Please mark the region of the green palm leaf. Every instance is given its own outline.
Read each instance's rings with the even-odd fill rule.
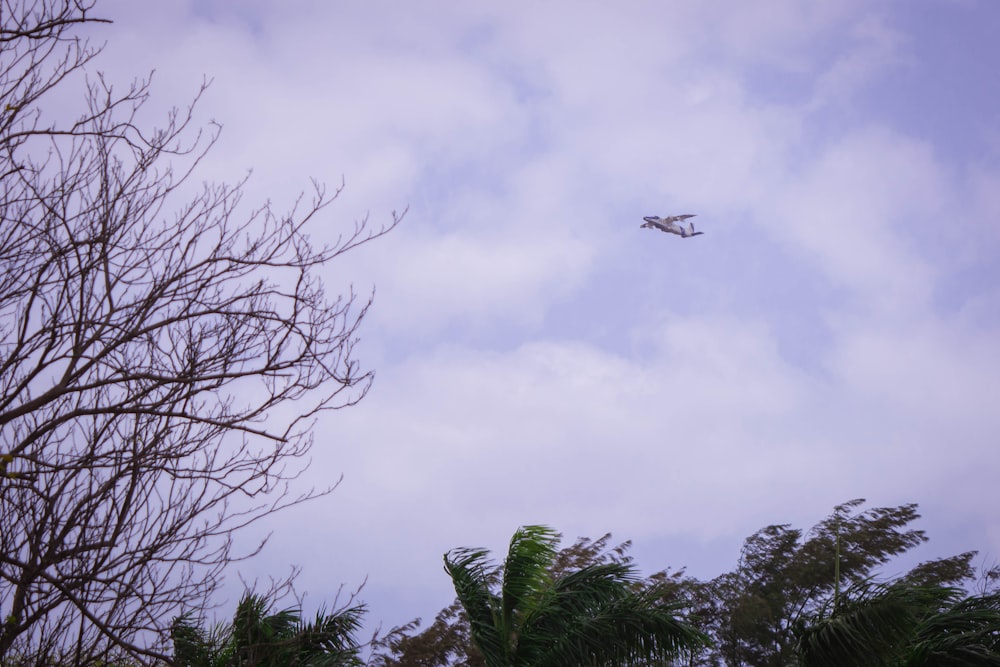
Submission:
[[[271,612],[271,603],[266,596],[247,593],[238,604],[231,624],[216,625],[212,631],[203,631],[190,614],[179,617],[173,622],[174,664],[184,667],[361,667],[360,648],[355,637],[361,626],[365,605],[357,605],[330,613],[320,610],[312,622],[303,622],[298,608]]]
[[[988,665],[1000,666],[1000,599],[997,595],[965,598],[963,590],[944,586],[913,586],[904,581],[887,584],[863,582],[848,590],[833,609],[821,610],[818,615],[798,628],[797,649],[802,667],[880,666],[933,667]]]
[[[955,603],[948,608],[926,618],[918,627],[907,662],[908,667],[937,666],[1000,666],[1000,592],[989,595],[968,597]]]
[[[507,645],[502,632],[500,601],[490,592],[490,580],[494,569],[490,565],[487,551],[471,549],[455,549],[444,556],[445,569],[451,577],[459,600],[469,618],[471,635],[476,646],[480,648],[488,667],[505,667],[507,663]]]
[[[898,665],[904,648],[922,618],[932,610],[936,610],[952,593],[950,589],[915,587],[876,583],[867,581],[852,586],[835,603],[835,608],[822,610],[812,619],[799,628],[797,648],[803,667],[840,667],[844,665]]]
[[[549,571],[557,555],[560,536],[553,530],[544,526],[534,525],[518,528],[511,540],[507,558],[504,564],[501,592],[502,608],[502,626],[512,630],[515,628],[514,612],[524,613],[530,611],[530,607],[540,596],[550,583]]]
[[[661,589],[643,587],[631,564],[618,561],[595,564],[553,577],[559,535],[545,526],[524,526],[515,533],[502,569],[499,595],[492,592],[491,585],[496,579],[497,569],[489,563],[485,550],[457,549],[445,555],[445,566],[453,580],[458,598],[469,618],[472,638],[489,667],[611,667],[664,662],[681,653],[707,644],[707,637],[677,617],[681,605],[662,602],[664,595]]]

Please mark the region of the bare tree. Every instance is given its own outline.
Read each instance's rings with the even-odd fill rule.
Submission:
[[[0,664],[92,663],[126,654],[143,661],[166,658],[162,643],[173,617],[212,595],[226,566],[257,551],[234,547],[234,531],[289,505],[329,490],[296,490],[288,484],[302,471],[311,442],[308,430],[318,412],[352,405],[364,396],[373,377],[352,358],[358,327],[372,301],[353,292],[330,299],[315,275],[319,267],[396,226],[401,215],[376,230],[361,220],[330,246],[314,247],[303,230],[337,196],[318,185],[286,215],[241,204],[243,185],[195,187],[189,178],[215,140],[218,128],[192,130],[191,106],[171,113],[158,130],[142,131],[136,117],[148,95],[148,79],[118,92],[87,67],[98,51],[74,32],[91,18],[93,0],[0,0]],[[49,110],[54,91],[70,81],[87,81],[82,114],[65,122]]]

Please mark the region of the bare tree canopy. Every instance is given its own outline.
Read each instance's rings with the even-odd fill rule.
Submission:
[[[318,412],[354,404],[365,394],[373,376],[352,358],[358,326],[372,300],[353,293],[330,299],[315,274],[319,266],[395,227],[399,215],[377,230],[360,221],[329,247],[315,247],[305,234],[306,225],[337,196],[318,185],[287,214],[241,205],[242,185],[195,188],[188,180],[218,134],[192,129],[191,107],[172,112],[160,128],[148,131],[138,128],[137,113],[147,97],[148,80],[117,91],[87,68],[97,51],[73,31],[91,20],[92,0],[0,0],[0,660],[31,662],[60,658],[84,665],[124,653],[137,658],[165,657],[159,641],[174,615],[212,594],[227,563],[254,553],[233,549],[233,530],[325,490],[292,490],[287,483],[301,471],[311,442],[307,429]],[[88,91],[77,117],[64,122],[46,111],[53,89],[87,75]]]

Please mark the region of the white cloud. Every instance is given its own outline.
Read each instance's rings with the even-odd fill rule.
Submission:
[[[1000,366],[1000,352],[995,344],[996,330],[972,331],[941,322],[894,329],[878,329],[853,321],[841,337],[831,365],[844,381],[844,389],[875,405],[881,410],[897,412],[893,416],[902,420],[916,419],[925,424],[935,424],[939,436],[960,441],[950,446],[953,454],[967,447],[977,450],[991,446],[981,438],[987,420],[1000,428],[1000,420],[988,419],[1000,397],[1000,380],[994,371]]]
[[[900,33],[887,26],[884,19],[870,15],[862,17],[850,31],[855,44],[816,77],[812,98],[807,106],[807,110],[814,111],[828,105],[845,105],[850,108],[849,103],[860,90],[906,62]]]
[[[468,326],[478,329],[504,319],[519,324],[538,322],[548,301],[575,287],[589,260],[588,249],[570,237],[543,233],[534,238],[527,234],[506,238],[493,234],[455,233],[429,238],[400,232],[398,237],[382,245],[391,260],[379,279],[380,297],[392,304],[372,317],[395,332],[410,334],[437,332],[451,325]]]
[[[606,521],[638,535],[664,529],[708,536],[714,532],[696,515],[675,518],[669,526],[644,524],[643,517],[686,502],[708,507],[782,479],[801,457],[794,442],[774,434],[774,420],[793,419],[813,401],[808,380],[781,361],[765,329],[736,321],[695,320],[675,322],[659,330],[653,358],[632,360],[572,341],[527,343],[505,353],[443,347],[416,358],[385,376],[367,404],[343,417],[367,443],[355,471],[373,485],[372,498],[396,497],[401,522],[417,520],[417,516],[442,516],[471,501],[485,523],[543,514],[540,518],[574,531]],[[364,415],[368,411],[381,416],[376,422]]]
[[[799,176],[791,176],[777,196],[778,221],[765,227],[780,243],[791,244],[836,285],[848,288],[856,302],[880,317],[893,313],[921,313],[932,298],[937,269],[925,260],[915,241],[922,233],[939,228],[949,206],[948,177],[926,145],[877,128],[867,128],[840,139],[821,152]]]

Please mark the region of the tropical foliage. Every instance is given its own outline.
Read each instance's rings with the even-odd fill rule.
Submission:
[[[547,667],[587,665],[599,666],[661,664],[704,645],[708,637],[680,617],[682,601],[665,601],[659,587],[644,585],[630,563],[612,562],[593,564],[574,571],[553,575],[560,536],[550,528],[535,525],[522,527],[513,535],[507,557],[499,571],[489,560],[487,550],[460,548],[445,555],[445,568],[454,583],[457,597],[469,620],[472,639],[488,667]]]
[[[988,571],[977,596],[966,592],[973,585],[975,551],[923,562],[893,580],[875,583],[893,560],[928,540],[925,534],[911,526],[919,517],[915,504],[864,509],[862,499],[836,506],[831,515],[806,531],[783,524],[766,526],[746,539],[736,569],[705,582],[689,576],[683,570],[658,572],[630,586],[658,591],[659,599],[670,604],[675,618],[685,618],[711,638],[686,655],[683,664],[704,666],[883,665],[928,665],[995,664],[996,628],[1000,620],[996,595],[991,593],[1000,577],[1000,569]],[[526,646],[522,626],[532,623],[514,614],[505,618],[504,589],[524,577],[513,576],[525,567],[501,568],[489,563],[485,551],[464,549],[449,553],[449,572],[457,565],[479,608],[475,627],[462,597],[441,612],[427,628],[417,633],[417,622],[385,644],[386,652],[376,657],[376,667],[481,667],[499,664],[521,664]],[[555,554],[536,589],[540,590],[577,571],[619,567],[634,573],[628,542],[608,550],[609,534],[595,541],[583,539]],[[880,655],[881,662],[872,662],[863,649],[848,655],[848,647],[892,646]],[[542,530],[548,545],[536,562],[544,562],[553,554],[554,534]],[[487,660],[478,647],[484,644],[503,657]],[[511,552],[520,552],[522,536],[515,535]],[[529,607],[514,594],[515,610]],[[887,614],[892,609],[906,609],[909,616]],[[519,597],[529,601],[538,597],[531,591]]]
[[[382,650],[372,657],[373,667],[451,667],[456,664],[471,667],[485,667],[483,657],[473,642],[468,618],[458,599],[438,613],[431,624],[419,631],[420,619],[415,620],[385,637],[381,644]],[[627,541],[611,547],[611,533],[596,539],[580,537],[571,545],[561,548],[556,555],[549,575],[558,577],[591,565],[614,563],[629,565],[634,561],[628,553],[631,543]],[[499,568],[495,568],[490,582],[491,588],[500,585]],[[668,575],[656,583],[667,590],[673,582]],[[679,597],[672,592],[665,597]]]
[[[796,628],[832,604],[840,586],[848,587],[875,579],[887,562],[928,540],[923,532],[909,527],[920,516],[914,504],[863,510],[861,498],[837,506],[831,515],[806,532],[784,524],[767,526],[746,539],[737,568],[708,582],[689,582],[693,598],[699,600],[697,611],[716,644],[701,656],[700,665],[745,665],[759,667],[782,667],[796,663]],[[899,581],[922,586],[955,586],[970,580],[974,572],[971,562],[976,552],[968,552],[952,557],[921,563],[903,576]]]
[[[365,612],[364,605],[353,606],[330,613],[320,610],[311,622],[304,621],[298,609],[271,610],[271,604],[266,596],[247,593],[238,604],[232,623],[219,625],[206,629],[188,614],[174,620],[171,633],[174,647],[174,664],[181,667],[358,667],[364,663],[360,657],[360,646],[356,638]]]
[[[1000,665],[1000,593],[968,597],[964,590],[945,586],[916,586],[903,581],[890,583],[862,582],[854,586],[830,605],[802,623],[798,630],[797,653],[802,667],[883,666],[927,667]]]

